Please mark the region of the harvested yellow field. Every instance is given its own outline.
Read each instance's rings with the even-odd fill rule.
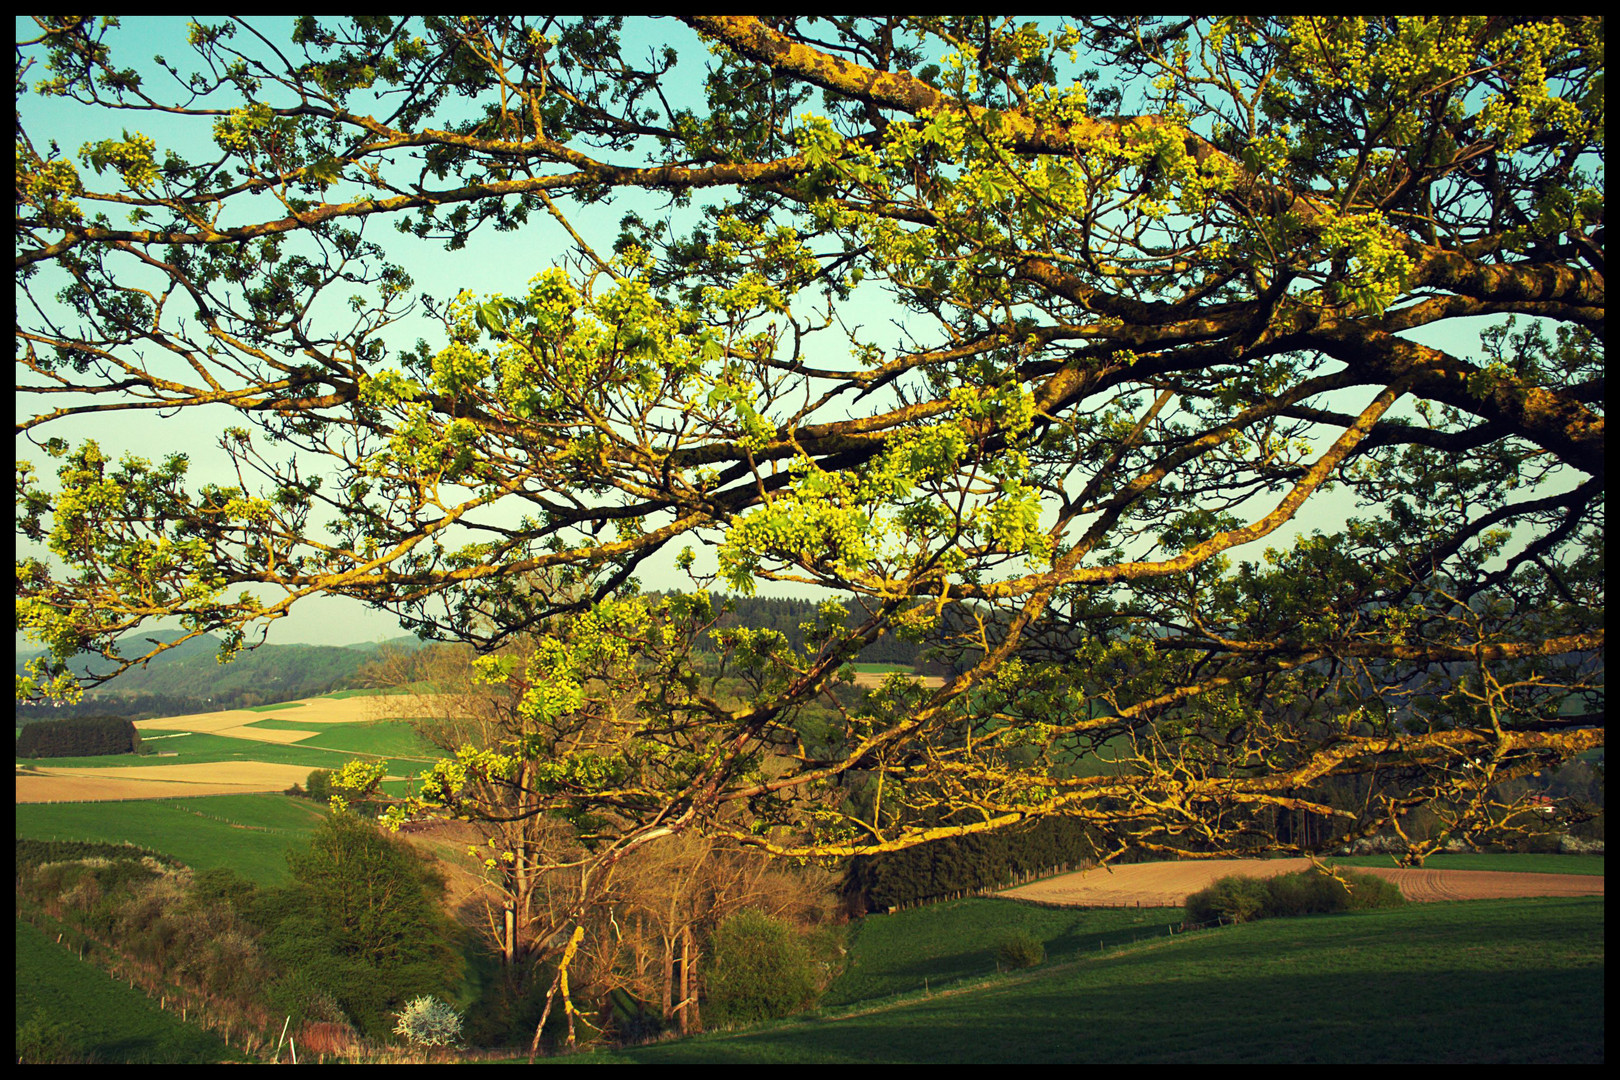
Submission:
[[[244,761],[170,765],[97,768],[41,768],[16,774],[16,803],[123,800],[282,791],[306,779],[310,771],[307,766]]]
[[[318,735],[319,731],[306,731],[249,727],[245,726],[216,729],[213,734],[255,741],[282,744],[296,743]]]
[[[366,723],[382,720],[432,715],[437,699],[402,696],[353,697],[344,699],[314,698],[288,703],[290,707],[258,712],[240,709],[150,719],[134,722],[138,730],[204,732],[260,741],[284,743],[299,741],[315,733],[257,728],[249,726],[270,719],[320,724]]]

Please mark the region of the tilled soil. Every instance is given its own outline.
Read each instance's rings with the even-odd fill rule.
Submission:
[[[1132,864],[1077,872],[1007,890],[1002,895],[1048,903],[1078,906],[1116,906],[1171,907],[1183,905],[1187,896],[1228,875],[1266,877],[1308,869],[1312,863],[1306,859],[1220,860]],[[1603,876],[1376,867],[1353,867],[1354,871],[1374,874],[1395,881],[1409,900],[1420,902],[1473,899],[1604,895]]]

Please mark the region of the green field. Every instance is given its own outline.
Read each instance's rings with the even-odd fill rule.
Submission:
[[[16,1016],[19,1027],[37,1017],[58,1027],[69,1043],[72,1057],[103,1064],[136,1063],[197,1063],[247,1060],[212,1033],[185,1023],[137,990],[112,978],[92,962],[82,961],[35,927],[16,919]]]
[[[756,1030],[582,1056],[581,1062],[707,1063],[730,1064],[873,1062],[941,1063],[1332,1062],[1601,1062],[1604,1054],[1604,922],[1602,897],[1425,904],[1332,916],[1275,920],[1163,938],[1013,975],[989,976],[979,985],[944,993],[920,994],[865,1010],[779,1023]],[[1001,918],[995,901],[963,901],[979,906],[987,927]],[[864,925],[850,954],[857,963],[865,958]],[[880,918],[903,922],[925,909]],[[891,967],[909,962],[897,953],[888,962]]]
[[[871,916],[859,922],[852,936],[846,968],[821,1000],[824,1009],[850,1005],[928,988],[933,990],[963,979],[996,973],[995,948],[1007,934],[1021,930],[1044,941],[1049,962],[1072,958],[1148,938],[1165,936],[1182,921],[1181,909],[1055,909],[1006,900],[970,899],[927,906],[891,916]]]
[[[18,764],[40,767],[99,767],[172,765],[244,760],[301,765],[310,768],[338,768],[352,757],[346,754],[298,745],[267,743],[204,732],[184,733],[152,732],[143,734],[144,745],[151,753],[143,755],[113,755],[94,757],[76,757],[17,759]],[[171,734],[175,737],[144,741],[148,734],[153,736]]]
[[[206,732],[169,732],[158,729],[142,733],[146,753],[102,756],[16,759],[23,766],[91,768],[190,764],[226,761],[258,761],[336,770],[357,755],[405,758],[397,772],[416,772],[420,762],[437,760],[436,751],[417,737],[407,721],[389,721],[360,724],[324,724],[292,721],[275,718],[256,722],[250,726],[276,730],[308,730],[318,732],[313,738],[294,744],[269,743]]]
[[[359,724],[324,724],[276,718],[257,722],[250,726],[270,729],[312,731],[319,733],[296,746],[383,757],[401,757],[430,761],[437,760],[440,754],[437,749],[420,738],[409,721],[382,721]]]
[[[226,866],[261,884],[279,884],[288,880],[285,852],[290,845],[305,838],[319,821],[324,809],[311,801],[279,795],[219,795],[181,800],[146,800],[16,805],[16,835],[20,838],[129,842],[172,855],[198,870]]]
[[[249,707],[244,711],[255,712],[266,712],[292,709],[305,707],[303,702],[287,702]]]

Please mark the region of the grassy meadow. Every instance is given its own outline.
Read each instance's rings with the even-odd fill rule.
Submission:
[[[688,1040],[580,1056],[582,1062],[762,1064],[884,1062],[932,1063],[1341,1062],[1600,1062],[1604,1057],[1603,898],[1415,903],[1403,908],[1271,921],[1129,943],[1012,974],[985,973],[975,981],[817,1014],[740,1033],[715,1033]],[[1010,917],[1010,901],[966,900],[954,916],[928,908],[868,919],[853,938],[851,966],[927,968],[948,923],[974,924],[988,937]],[[902,924],[869,941],[872,919]]]
[[[304,839],[321,819],[323,808],[308,800],[273,794],[209,796],[182,800],[143,800],[15,805],[17,838],[127,842],[172,855],[198,871],[225,866],[262,885],[275,885],[288,880],[285,852],[289,846]]]
[[[16,919],[16,1015],[20,1042],[25,1026],[52,1033],[72,1060],[102,1063],[196,1063],[246,1060],[214,1034],[184,1022],[139,991],[113,978],[91,961],[82,961],[35,926]]]

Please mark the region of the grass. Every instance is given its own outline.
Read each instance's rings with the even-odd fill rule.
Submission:
[[[93,963],[80,960],[37,928],[20,919],[16,919],[16,1014],[18,1026],[36,1018],[58,1027],[66,1037],[73,1055],[102,1063],[195,1063],[246,1060],[214,1034],[184,1023],[137,990],[113,979]]]
[[[717,1033],[688,1040],[580,1057],[582,1062],[759,1064],[861,1062],[957,1063],[1320,1062],[1600,1062],[1603,1058],[1603,899],[1579,898],[1438,903],[1332,916],[1274,920],[1165,938],[1014,975],[992,976],[976,987],[925,995],[841,1017],[816,1016],[737,1034]]]
[[[24,767],[90,768],[167,765],[232,761],[256,761],[336,770],[358,754],[437,761],[437,751],[417,738],[407,722],[395,721],[360,724],[324,724],[273,719],[256,721],[253,726],[274,730],[308,730],[318,732],[313,738],[292,744],[269,743],[206,732],[174,733],[155,730],[143,733],[144,746],[150,753],[79,757],[15,759]],[[416,771],[409,764],[399,771]]]
[[[340,700],[354,697],[391,696],[409,693],[432,693],[439,692],[437,687],[432,682],[415,682],[402,687],[355,689],[343,690],[320,696],[325,699]]]
[[[151,755],[113,755],[94,757],[80,757],[17,759],[18,764],[42,767],[108,767],[138,765],[147,766],[244,760],[301,765],[310,768],[337,768],[352,758],[347,754],[294,744],[280,744],[261,742],[205,732],[173,733],[155,730],[143,733],[143,741],[150,736],[173,734],[177,737],[157,739],[146,743],[149,749],[175,755],[156,758]]]
[[[1427,859],[1424,864],[1426,869],[1545,873],[1604,876],[1604,855],[1516,854],[1482,854],[1437,854]],[[1394,864],[1391,856],[1334,857],[1326,861],[1334,864],[1355,867],[1389,867]]]
[[[256,722],[253,726],[281,730],[300,730],[318,732],[312,738],[299,742],[297,746],[385,757],[407,757],[426,760],[437,760],[440,755],[436,748],[422,740],[408,721],[384,721],[367,723],[327,724],[277,719]]]
[[[852,937],[847,966],[822,999],[823,1008],[844,1006],[924,989],[936,989],[960,980],[992,974],[997,970],[995,950],[1004,937],[1015,931],[1025,931],[1043,942],[1049,962],[1092,954],[1100,949],[1168,935],[1168,927],[1181,924],[1181,909],[1062,909],[1041,907],[1008,900],[973,898],[932,905],[893,915],[870,916],[859,923]]]
[[[306,800],[269,794],[201,797],[183,800],[147,800],[89,803],[16,804],[16,836],[34,839],[125,841],[170,854],[198,870],[226,866],[263,885],[280,884],[289,880],[285,859],[286,848],[306,837],[322,817],[323,808]]]

